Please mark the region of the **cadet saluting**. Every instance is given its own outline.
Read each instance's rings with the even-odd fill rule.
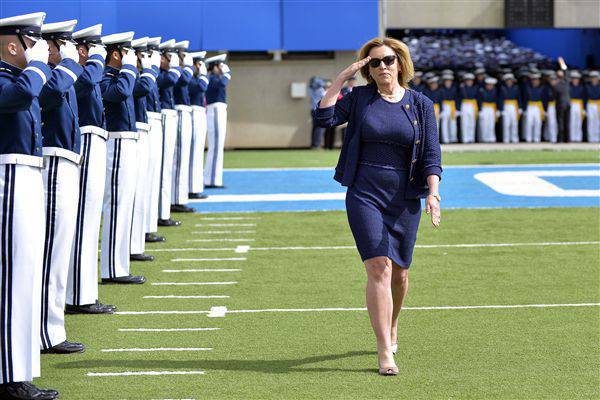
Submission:
[[[100,24],[73,33],[72,37],[77,43],[79,62],[85,69],[73,86],[76,90],[81,136],[81,145],[82,163],[80,167],[76,228],[70,264],[66,303],[66,314],[90,314],[113,313],[116,307],[98,303],[98,256],[99,238],[106,167],[106,147],[107,133],[105,129],[105,119],[101,94],[99,84],[102,78],[105,64],[106,51],[101,42],[102,25]]]
[[[78,63],[79,55],[75,46],[71,41],[72,33],[77,21],[72,20],[43,25],[41,31],[50,48],[49,65],[53,68],[52,75],[40,93],[43,125],[44,183],[46,198],[46,229],[42,288],[41,343],[42,353],[64,354],[84,351],[85,347],[81,344],[67,341],[64,320],[67,281],[77,215],[80,151],[80,135],[76,94],[73,85],[84,69]]]
[[[205,102],[205,93],[208,86],[207,69],[205,64],[202,60],[207,52],[201,52],[191,53],[194,60],[194,65],[196,69],[195,74],[189,85],[189,90],[192,113],[192,141],[190,157],[189,186],[189,198],[194,199],[204,199],[208,197],[203,193],[204,187],[204,152],[207,130],[207,120]]]
[[[104,102],[109,139],[107,145],[107,164],[103,208],[103,223],[101,247],[101,274],[103,283],[140,284],[147,280],[142,276],[133,276],[129,274],[130,258],[130,239],[137,171],[137,141],[139,137],[136,127],[133,92],[137,74],[137,56],[130,46],[134,33],[126,32],[103,37],[103,42],[107,47],[107,65],[100,86]]]
[[[45,13],[36,13],[0,19],[0,112],[0,202],[0,217],[4,228],[0,232],[0,243],[3,255],[0,265],[2,280],[0,287],[0,306],[3,311],[0,315],[0,354],[0,398],[53,399],[59,395],[56,391],[39,389],[28,382],[40,375],[39,340],[41,276],[42,272],[45,222],[42,170],[43,165],[42,150],[41,114],[38,99],[40,91],[51,75],[50,68],[46,64],[49,56],[47,42],[38,39]]]

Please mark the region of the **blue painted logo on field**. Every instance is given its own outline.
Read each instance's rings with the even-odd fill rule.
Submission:
[[[600,164],[570,164],[566,165],[481,166],[445,166],[441,187],[444,208],[582,207],[600,207]],[[307,168],[303,169],[254,169],[224,170],[225,189],[206,189],[209,199],[192,201],[191,205],[201,212],[304,211],[315,210],[344,210],[345,189],[332,179],[333,169],[325,168]]]

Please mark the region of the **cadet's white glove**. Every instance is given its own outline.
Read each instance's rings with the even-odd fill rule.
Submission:
[[[179,59],[179,57],[177,53],[168,53],[170,54],[170,58],[169,67],[172,68],[176,68],[180,66]]]
[[[207,72],[207,68],[204,62],[200,62],[199,70],[199,74],[202,75],[207,75],[208,71]]]
[[[456,110],[455,112],[455,116],[457,116],[457,117],[461,115],[461,111],[460,110]]]
[[[129,50],[126,54],[122,59],[122,64],[125,65],[130,65],[136,67],[137,65],[137,56],[134,50]]]
[[[149,69],[151,68],[153,64],[150,56],[146,54],[143,54],[141,58],[141,64],[143,69]]]
[[[74,44],[70,42],[66,42],[65,44],[60,46],[60,55],[62,60],[69,59],[74,60],[72,61],[78,62],[79,60],[79,54]]]
[[[25,55],[27,63],[34,61],[43,62],[41,63],[47,64],[49,56],[49,46],[45,40],[38,40],[33,46],[25,51]]]
[[[191,55],[191,54],[186,53],[184,56],[183,62],[185,66],[193,67],[193,58]]]
[[[496,112],[496,116],[497,118],[501,116],[502,115],[502,111],[498,110]]]
[[[104,46],[96,45],[92,45],[89,50],[88,52],[88,56],[90,57],[94,55],[99,55],[104,59],[106,59],[107,53],[106,48],[105,50]]]
[[[227,64],[223,63],[220,64],[221,71],[225,74],[225,73],[229,73],[231,71]]]
[[[152,51],[151,58],[152,66],[154,66],[158,68],[160,68],[161,60],[161,55],[160,53],[156,51]]]

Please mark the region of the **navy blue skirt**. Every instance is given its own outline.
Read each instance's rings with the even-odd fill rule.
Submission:
[[[412,261],[412,257],[421,215],[421,203],[419,199],[405,199],[405,190],[408,180],[408,170],[391,169],[368,165],[360,164],[353,185],[347,190],[346,199],[346,207],[349,224],[362,260],[380,256],[388,257],[402,268],[409,268]]]

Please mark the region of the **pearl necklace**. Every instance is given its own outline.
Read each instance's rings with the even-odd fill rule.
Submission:
[[[378,88],[378,92],[381,97],[392,102],[396,102],[400,101],[402,93],[392,94],[390,95],[382,93]]]

